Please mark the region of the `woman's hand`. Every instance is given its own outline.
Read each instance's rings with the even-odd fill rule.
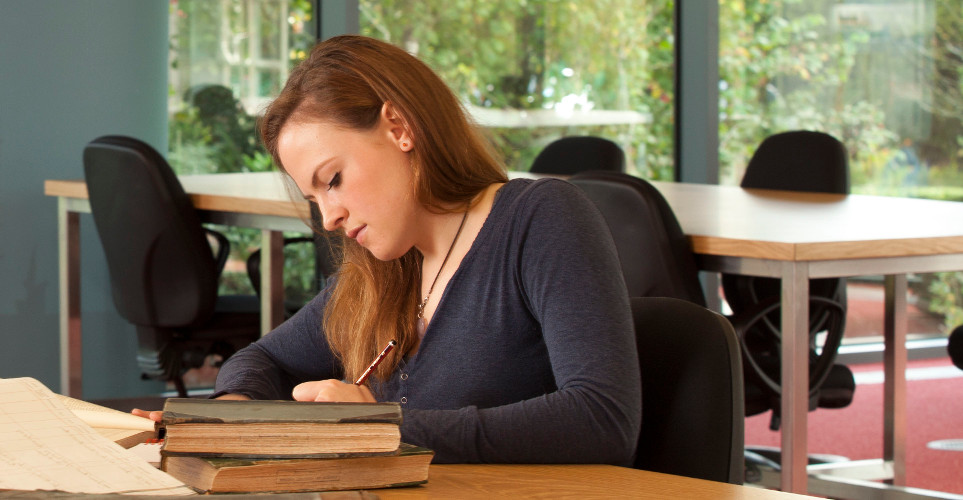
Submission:
[[[306,382],[297,385],[292,392],[292,397],[297,401],[353,402],[377,402],[367,387],[343,382],[335,379]]]
[[[162,417],[163,411],[151,411],[135,408],[131,410],[131,414],[152,420],[155,422],[160,422]]]
[[[133,415],[147,418],[156,422],[160,422],[162,418],[163,412],[157,410],[151,411],[135,408],[130,411]],[[239,394],[225,394],[215,399],[238,400],[249,400],[252,398]]]

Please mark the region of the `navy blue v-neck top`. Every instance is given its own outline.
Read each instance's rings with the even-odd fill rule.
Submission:
[[[641,395],[638,361],[629,303],[616,252],[609,230],[594,205],[574,186],[560,179],[515,179],[500,188],[489,215],[471,247],[447,285],[416,354],[403,360],[387,381],[372,383],[377,400],[401,402],[403,410],[402,441],[434,449],[436,463],[601,463],[631,465],[640,429]],[[219,372],[214,394],[239,393],[258,399],[290,399],[293,386],[305,381],[336,378],[341,371],[321,331],[323,307],[329,295],[326,289],[291,318],[263,338],[229,358]]]

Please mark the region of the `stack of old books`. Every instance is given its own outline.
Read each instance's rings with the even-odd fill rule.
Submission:
[[[368,489],[420,484],[427,481],[428,466],[434,454],[429,450],[400,442],[401,409],[397,403],[343,403],[268,401],[238,401],[180,398],[171,398],[165,404],[161,425],[164,442],[161,452],[161,469],[199,491],[205,493],[285,492]]]

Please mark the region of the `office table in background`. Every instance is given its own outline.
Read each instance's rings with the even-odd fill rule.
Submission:
[[[963,203],[888,197],[805,193],[748,189],[726,186],[656,182],[657,188],[665,195],[699,259],[702,270],[778,278],[782,280],[782,362],[781,383],[784,396],[781,401],[782,461],[780,488],[784,491],[807,492],[808,334],[809,278],[879,275],[885,276],[884,346],[884,468],[890,472],[893,485],[905,486],[906,389],[907,331],[906,303],[907,273],[925,273],[963,269]]]
[[[809,278],[884,275],[886,283],[885,317],[884,458],[895,485],[905,484],[905,460],[906,274],[963,269],[963,203],[853,195],[835,195],[759,190],[713,185],[654,182],[673,208],[704,270],[781,278],[783,311],[782,388],[782,434],[783,464],[779,487],[785,491],[807,492],[808,316]],[[261,228],[266,265],[262,266],[262,323],[266,331],[280,322],[282,316],[281,257],[281,231],[306,231],[307,202],[292,202],[278,173],[237,173],[179,177],[205,222]],[[47,180],[44,193],[58,197],[60,259],[62,388],[72,397],[79,397],[81,376],[79,270],[79,212],[90,212],[84,181]]]

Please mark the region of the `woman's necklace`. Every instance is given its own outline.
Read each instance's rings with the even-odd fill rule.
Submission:
[[[468,212],[466,211],[462,219],[452,242],[441,265],[432,282],[426,295],[418,307],[416,327],[419,339],[424,337],[426,329],[426,324],[424,318],[424,308],[427,303],[441,272],[450,256],[464,225],[467,218]]]

